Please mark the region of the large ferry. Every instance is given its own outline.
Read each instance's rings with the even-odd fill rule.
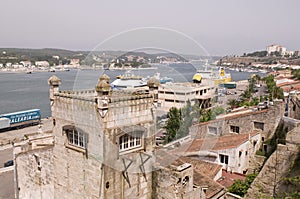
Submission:
[[[206,79],[213,80],[217,85],[226,83],[231,82],[231,74],[225,72],[225,69],[222,67],[221,67],[217,70],[212,70],[214,69],[207,70],[207,68],[204,69],[206,70],[197,70],[196,74],[193,77],[193,82],[200,83],[201,83],[202,79]]]
[[[149,76],[145,78],[141,76],[134,75],[131,71],[126,71],[124,75],[120,75],[115,78],[118,78],[111,83],[111,84],[114,89],[118,89],[133,88],[146,86],[148,81],[150,77]],[[168,83],[169,82],[173,82],[173,79],[169,77],[160,77],[160,73],[156,73],[153,77],[154,77],[162,84]]]

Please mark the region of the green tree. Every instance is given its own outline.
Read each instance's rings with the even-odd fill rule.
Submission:
[[[173,107],[169,110],[169,111],[167,115],[168,119],[165,128],[167,133],[166,140],[164,140],[168,143],[174,140],[176,136],[177,132],[180,127],[181,123],[180,111],[177,108]]]
[[[240,180],[236,180],[228,189],[229,192],[233,193],[242,197],[247,193],[247,191],[249,188],[251,184],[254,180],[256,178],[257,174],[248,174],[250,175],[246,175],[246,177],[245,181]]]
[[[190,126],[192,125],[192,121],[193,119],[192,114],[193,112],[191,104],[189,100],[188,99],[187,105],[181,109],[180,108],[181,123],[180,128],[178,130],[177,136],[175,137],[179,138],[183,137],[187,135],[188,135]]]
[[[231,109],[237,108],[239,106],[239,102],[235,99],[230,99],[227,104],[228,105],[229,105]]]
[[[300,80],[300,69],[296,69],[298,70],[292,70],[291,73],[293,75],[293,79],[294,78],[298,80]]]
[[[212,119],[211,110],[205,110],[201,109],[200,112],[200,116],[199,121],[202,122],[206,122]]]
[[[276,86],[276,83],[273,76],[271,75],[268,76],[264,78],[264,79],[267,85],[269,96],[269,97],[272,101],[274,98],[280,99],[284,99],[283,90],[280,88]]]
[[[228,191],[232,193],[243,197],[247,192],[248,188],[246,183],[244,181],[240,180],[236,180],[228,189]]]

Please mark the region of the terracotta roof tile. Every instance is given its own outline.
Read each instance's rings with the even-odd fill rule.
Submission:
[[[169,151],[161,151],[159,155],[158,154],[158,159],[162,160],[163,159],[167,159],[172,162],[169,166],[171,165],[177,167],[185,163],[189,163],[193,165],[194,175],[193,174],[194,182],[193,180],[194,185],[202,187],[206,187],[208,188],[206,192],[206,198],[211,198],[215,195],[223,191],[225,192],[225,187],[218,183],[213,180],[213,177],[216,175],[220,165],[219,165],[212,163],[207,163],[203,161],[195,159],[188,157],[179,157],[173,154]]]
[[[209,178],[214,179],[215,177],[222,168],[222,166],[221,165],[209,162],[208,162],[194,158],[190,157],[183,157],[183,156],[179,158],[181,161],[192,164],[195,170],[204,174],[208,176]]]
[[[222,170],[222,177],[216,181],[219,183],[223,186],[227,188],[231,186],[234,182],[235,181],[239,179],[243,181],[244,181],[246,177],[244,176],[246,175],[241,174],[228,172],[224,170]]]
[[[183,151],[184,148],[184,152],[193,152],[211,150],[219,150],[235,148],[240,145],[244,143],[249,139],[249,134],[251,138],[252,137],[260,133],[258,132],[260,131],[253,131],[252,133],[246,134],[239,134],[227,135],[219,137],[210,138],[204,139],[196,139],[184,144],[176,149],[174,150],[180,153]]]
[[[194,184],[197,186],[203,187],[207,187],[206,196],[206,198],[212,198],[217,194],[223,191],[225,192],[225,187],[218,183],[213,180],[207,176],[198,171],[194,171]]]
[[[225,190],[225,187],[220,184],[216,182],[211,178],[204,174],[204,173],[201,168],[197,167],[196,165],[192,164],[193,165],[194,171],[194,176],[193,174],[194,181],[194,185],[202,187],[207,187],[206,196],[206,198],[211,198],[215,195],[224,190]],[[181,157],[175,161],[174,162],[172,165],[177,166],[181,165],[185,163],[187,159]],[[190,162],[187,163],[189,163],[191,164]]]

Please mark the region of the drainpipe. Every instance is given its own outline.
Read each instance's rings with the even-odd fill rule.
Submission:
[[[14,169],[14,177],[15,193],[15,198],[18,199],[19,199],[19,191],[18,182],[17,167],[16,156],[14,150],[15,146],[14,145],[14,141],[12,144],[13,149],[13,153]]]

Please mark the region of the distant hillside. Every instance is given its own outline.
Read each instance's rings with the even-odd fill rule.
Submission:
[[[95,64],[108,63],[117,58],[123,58],[123,59],[127,56],[131,55],[135,57],[142,57],[146,60],[150,60],[154,61],[157,60],[157,57],[166,57],[170,60],[174,60],[184,62],[191,60],[195,60],[208,59],[214,61],[219,59],[219,57],[212,57],[192,55],[187,55],[171,53],[152,53],[142,52],[108,51],[95,51],[91,52],[87,51],[76,51],[61,49],[46,48],[42,49],[10,48],[0,48],[0,63],[5,65],[7,63],[19,63],[22,61],[30,61],[33,63],[36,61],[48,61],[50,64],[50,66],[55,65],[68,63],[70,59],[79,59],[81,64],[86,65],[91,65]]]
[[[22,58],[26,58],[43,57],[51,56],[51,57],[56,55],[64,58],[65,57],[70,57],[77,56],[80,54],[88,55],[88,52],[73,51],[61,49],[53,49],[49,48],[41,49],[30,49],[12,48],[0,48],[0,52],[2,52],[2,56],[2,57],[6,55],[7,56],[14,56]],[[4,51],[5,53],[4,55],[3,53]]]

